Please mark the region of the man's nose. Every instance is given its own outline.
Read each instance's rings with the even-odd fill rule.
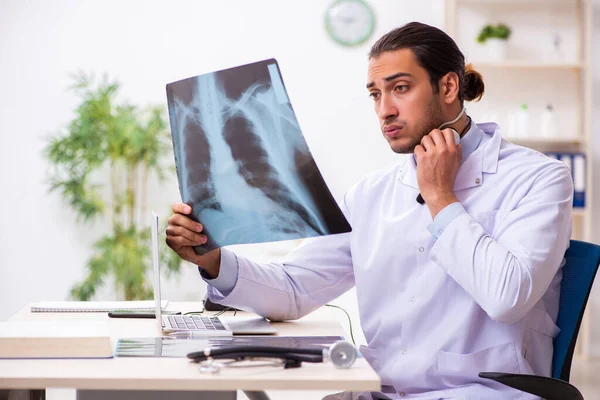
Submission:
[[[382,95],[378,110],[378,115],[380,119],[386,121],[395,119],[398,115],[398,110],[391,97],[391,96]]]

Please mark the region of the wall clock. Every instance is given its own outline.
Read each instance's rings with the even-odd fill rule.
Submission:
[[[326,29],[330,37],[338,43],[344,46],[357,46],[367,41],[374,31],[375,23],[375,16],[371,7],[363,0],[337,0],[328,7],[325,17],[325,23]]]

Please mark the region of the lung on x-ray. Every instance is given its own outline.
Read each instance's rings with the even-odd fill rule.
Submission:
[[[289,100],[276,59],[272,59],[205,74],[167,84],[167,97],[177,173],[182,201],[193,207],[192,218],[202,223],[209,240],[204,246],[195,247],[198,254],[226,245],[270,242],[349,232],[351,228],[327,187],[307,146]]]

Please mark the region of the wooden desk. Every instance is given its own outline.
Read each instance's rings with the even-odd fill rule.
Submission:
[[[184,358],[114,358],[110,359],[84,359],[0,360],[0,389],[44,389],[48,387],[101,390],[204,391],[227,391],[296,390],[371,391],[379,390],[381,382],[378,376],[365,360],[361,358],[348,370],[336,369],[332,364],[316,364],[304,363],[301,368],[284,370],[276,367],[259,367],[244,369],[224,369],[217,375],[200,374],[198,366]],[[154,319],[109,319],[106,313],[31,313],[28,306],[10,319],[15,320],[108,321],[110,325],[112,345],[114,349],[119,338],[149,337],[162,336]],[[280,336],[300,336],[345,335],[334,313],[321,309],[297,321],[274,323]],[[198,309],[198,303],[170,303],[168,309],[186,312]]]

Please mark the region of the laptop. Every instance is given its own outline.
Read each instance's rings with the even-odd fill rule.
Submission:
[[[157,214],[153,212],[151,224],[152,238],[152,254],[154,283],[153,287],[154,295],[156,320],[161,330],[166,333],[177,332],[192,332],[194,336],[222,336],[243,335],[261,335],[274,334],[278,331],[265,319],[260,317],[219,317],[199,315],[162,315],[161,300],[159,248],[158,234],[159,228],[159,219]]]

